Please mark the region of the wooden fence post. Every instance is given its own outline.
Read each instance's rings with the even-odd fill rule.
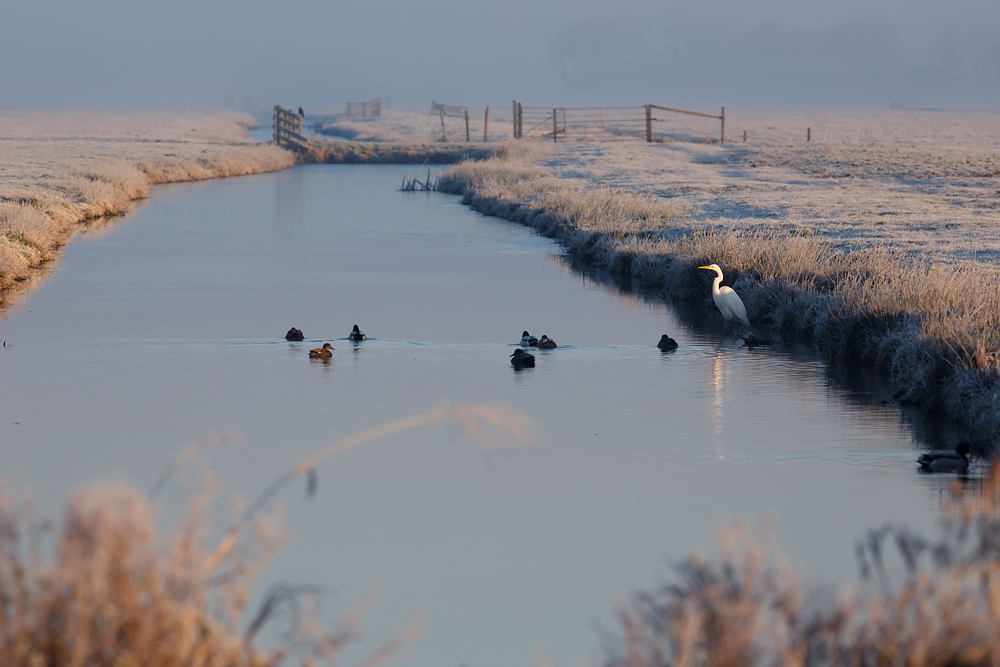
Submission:
[[[744,130],[743,137],[743,141],[746,142],[747,142],[748,137],[748,133],[747,130]]]
[[[557,121],[557,110],[553,107],[553,138],[554,142],[557,142],[557,134],[558,130]]]
[[[519,101],[517,104],[517,138],[519,139],[523,137],[523,106]]]
[[[722,107],[721,114],[720,119],[721,117],[721,141],[724,142],[725,140],[725,107]]]
[[[645,107],[646,121],[646,138],[647,142],[652,142],[652,107],[648,103]]]
[[[515,139],[518,138],[517,127],[517,117],[518,119],[517,107],[518,105],[516,99],[513,102],[513,136]]]
[[[484,128],[484,138],[483,140],[485,144],[489,141],[488,136],[489,112],[489,107],[487,106],[485,111]]]
[[[811,140],[811,127],[807,127],[807,142],[810,142]]]
[[[469,124],[469,116],[467,108],[464,114],[465,118],[466,138],[466,143],[470,143]]]

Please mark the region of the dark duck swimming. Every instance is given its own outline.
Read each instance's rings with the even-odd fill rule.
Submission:
[[[970,445],[966,442],[962,442],[957,446],[955,451],[938,451],[922,454],[917,461],[922,472],[957,472],[962,473],[967,472],[969,465],[968,455],[970,451]]]
[[[667,334],[663,334],[657,344],[657,347],[661,350],[673,350],[678,348],[678,343]]]
[[[535,357],[521,349],[516,349],[511,356],[510,362],[516,371],[526,367],[531,368],[535,367]]]

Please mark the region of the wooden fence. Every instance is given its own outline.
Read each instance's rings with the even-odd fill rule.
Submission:
[[[443,104],[432,100],[431,115],[440,114],[453,117],[461,117],[468,114],[468,108],[464,106]]]
[[[285,146],[297,150],[307,150],[307,140],[302,134],[302,123],[303,117],[299,114],[276,105],[274,111],[273,139],[278,146]]]
[[[381,98],[377,98],[367,102],[361,102],[357,103],[347,102],[344,116],[349,120],[354,119],[380,118],[381,112]]]
[[[643,137],[649,142],[655,141],[654,124],[667,120],[653,115],[655,111],[709,118],[721,121],[720,141],[725,141],[725,108],[717,115],[650,104],[639,106],[609,107],[534,107],[524,106],[515,100],[513,104],[513,133],[515,138],[538,139],[551,139],[555,141],[609,139]]]

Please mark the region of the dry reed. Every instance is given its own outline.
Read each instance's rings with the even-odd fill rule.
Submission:
[[[459,163],[439,178],[438,189],[462,195],[464,203],[484,213],[526,224],[564,244],[572,260],[673,302],[708,306],[711,281],[696,267],[715,262],[724,268],[727,283],[740,292],[754,327],[812,340],[830,360],[860,359],[890,371],[896,390],[895,399],[955,418],[966,427],[969,437],[987,446],[1000,431],[1000,271],[987,265],[970,263],[944,268],[884,246],[845,252],[803,230],[765,230],[726,228],[697,229],[683,222],[685,208],[677,201],[619,189],[591,188],[576,180],[555,178],[537,163],[539,157],[510,150],[488,161]]]
[[[333,443],[293,466],[248,506],[214,547],[209,512],[211,482],[207,482],[201,495],[190,502],[179,527],[166,533],[157,532],[155,508],[150,499],[122,484],[102,484],[85,488],[69,500],[57,527],[32,520],[31,509],[0,493],[0,665],[208,667],[267,666],[322,658],[334,664],[343,647],[357,638],[358,618],[349,615],[338,630],[320,629],[309,617],[300,618],[295,635],[274,648],[263,649],[253,643],[261,629],[282,606],[301,610],[303,599],[317,593],[312,586],[280,586],[269,591],[254,618],[245,619],[253,583],[280,542],[280,513],[266,511],[276,493],[294,478],[305,475],[315,492],[317,464],[333,455],[391,433],[448,420],[457,421],[487,448],[531,437],[531,425],[525,417],[505,406],[466,405],[441,408],[369,429]],[[416,633],[409,627],[374,652],[363,665],[371,667],[382,664]],[[154,496],[180,464],[195,458],[201,449],[231,437],[226,435],[188,447],[154,484]]]
[[[857,546],[860,580],[848,590],[836,591],[802,579],[790,567],[774,565],[760,539],[747,539],[744,531],[735,534],[743,540],[727,541],[717,561],[693,556],[676,565],[676,580],[656,591],[641,593],[619,610],[620,633],[606,635],[607,667],[866,667],[942,667],[960,665],[995,665],[1000,663],[1000,479],[1000,466],[994,466],[982,488],[954,488],[943,517],[940,537],[932,540],[892,524],[870,532]]]

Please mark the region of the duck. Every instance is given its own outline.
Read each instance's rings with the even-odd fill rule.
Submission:
[[[935,451],[922,454],[917,460],[922,472],[956,472],[963,473],[967,471],[969,466],[968,455],[970,451],[970,445],[966,442],[960,442],[954,451]]]
[[[553,349],[557,347],[557,345],[555,341],[543,334],[537,343],[537,347],[544,349]]]
[[[520,343],[521,346],[529,347],[538,345],[538,340],[535,336],[530,335],[528,331],[524,331]]]
[[[348,336],[348,339],[356,342],[365,340],[367,337],[364,332],[360,331],[358,325],[355,324],[352,330]]]
[[[535,365],[535,357],[521,349],[516,349],[511,356],[511,363],[516,370],[520,370],[521,368],[528,367],[533,368]]]
[[[713,270],[717,275],[713,282],[713,299],[725,321],[731,328],[735,328],[734,319],[739,321],[749,331],[750,327],[745,306],[737,293],[731,288],[727,286],[719,287],[724,276],[721,269],[716,263],[706,266],[700,266],[699,269]]]
[[[663,334],[657,344],[657,347],[661,350],[674,350],[678,348],[678,343],[667,334]]]
[[[288,341],[300,341],[304,340],[304,335],[302,331],[294,327],[293,327],[285,334],[285,339]]]
[[[314,349],[309,351],[309,357],[312,358],[328,359],[332,357],[332,352],[330,352],[336,348],[332,347],[330,343],[325,343],[322,348]]]

